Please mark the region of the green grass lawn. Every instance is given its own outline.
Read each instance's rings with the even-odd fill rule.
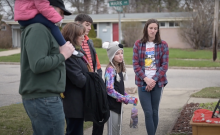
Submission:
[[[9,49],[0,49],[0,53],[1,51],[5,51]]]
[[[189,67],[220,67],[220,63],[219,61],[215,62],[212,61],[212,52],[209,50],[191,50],[175,49],[171,49],[173,48],[169,49],[169,66]],[[98,48],[96,48],[97,53],[101,64],[107,64],[108,62],[107,52],[106,49]],[[125,63],[128,65],[132,65],[133,48],[124,48],[124,55]],[[220,60],[220,56],[219,54],[218,56],[218,60]],[[187,59],[193,59],[191,60],[185,60]],[[200,59],[198,60],[193,60],[195,59]],[[220,54],[220,50],[219,53]]]
[[[169,51],[169,56],[170,58],[181,59],[207,59],[212,60],[213,55],[212,50],[201,50],[185,49],[178,49],[170,48]],[[218,51],[218,58],[216,59],[220,60],[220,51]]]
[[[4,56],[0,57],[0,62],[20,62],[20,53],[18,54],[16,54],[8,56]]]
[[[26,113],[24,109],[23,104],[15,104],[8,106],[0,107],[0,134],[3,135],[29,135],[33,134],[31,123],[29,118]],[[85,122],[84,125],[84,129],[86,129],[92,126],[92,122]]]
[[[215,62],[212,61],[212,51],[210,50],[203,50],[181,49],[172,49],[172,48],[168,51],[170,51],[169,58],[169,66],[186,67],[220,67],[220,51],[217,53],[219,53],[217,61]],[[97,53],[101,64],[108,64],[108,60],[107,53],[106,49],[98,48],[96,48]],[[126,65],[132,65],[133,48],[124,48],[124,57]],[[16,54],[14,55],[8,56],[4,56],[0,57],[0,62],[20,62],[20,54]]]
[[[215,111],[214,110],[217,104],[217,102],[212,102],[210,103],[200,103],[199,106],[200,107],[204,109],[207,109],[211,111]]]
[[[96,48],[96,53],[97,51],[98,57],[99,59],[101,64],[108,64],[109,60],[108,61],[107,50],[106,49],[100,48]],[[124,48],[124,55],[125,63],[129,65],[132,65],[132,63],[133,49],[131,48]]]
[[[204,98],[220,98],[220,87],[208,87],[206,88],[205,88],[191,95],[191,97]]]
[[[173,66],[184,67],[220,67],[220,62],[216,61],[218,62],[214,62],[211,60],[201,60],[195,61],[197,60],[192,60],[176,59],[170,58],[169,61],[169,66]]]

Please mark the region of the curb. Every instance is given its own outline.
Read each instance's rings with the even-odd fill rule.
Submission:
[[[0,62],[0,65],[20,65],[20,62]]]
[[[186,69],[191,70],[220,70],[220,67],[182,67],[170,66],[169,69],[185,69],[188,70]],[[20,62],[0,62],[0,65],[20,65]],[[126,68],[133,68],[133,65],[126,65]],[[101,64],[101,67],[105,67],[108,65],[106,64]]]
[[[168,70],[169,69],[183,69],[196,70],[220,70],[220,67],[181,67],[173,66],[169,66]],[[133,68],[133,65],[126,65],[126,68]],[[108,65],[104,64],[101,64],[101,67],[105,67]]]
[[[184,69],[197,70],[220,70],[220,67],[180,67],[172,66],[168,68],[171,69]]]

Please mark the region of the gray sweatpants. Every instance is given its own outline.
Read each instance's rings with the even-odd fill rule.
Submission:
[[[112,111],[110,111],[110,115],[109,119],[107,123],[107,128],[108,130],[107,135],[121,135],[121,114],[118,114]]]

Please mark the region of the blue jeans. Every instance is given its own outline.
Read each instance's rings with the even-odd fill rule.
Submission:
[[[142,87],[138,87],[138,89],[139,99],[144,112],[145,118],[145,122],[146,128],[148,135],[155,135],[157,129],[158,123],[158,115],[159,105],[161,97],[162,91],[162,87],[159,87],[158,84],[156,84],[152,91],[148,92],[146,91],[142,91]]]
[[[63,105],[60,97],[56,96],[58,97],[37,98],[33,99],[22,99],[24,107],[31,121],[33,130],[33,135],[64,135],[65,119],[65,117],[63,109]]]
[[[19,24],[23,26],[27,26],[31,24],[37,23],[41,23],[42,24],[50,29],[52,34],[60,46],[64,45],[66,42],[60,31],[59,27],[54,24],[54,23],[50,21],[41,14],[37,14],[35,17],[29,20],[22,21],[18,21]]]

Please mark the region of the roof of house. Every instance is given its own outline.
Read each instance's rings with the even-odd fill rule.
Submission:
[[[159,21],[174,21],[185,20],[189,18],[192,14],[191,12],[166,12],[160,13],[162,12],[157,12],[155,13],[124,13],[126,14],[121,13],[121,22],[132,21],[142,21],[140,22],[146,21],[149,19],[153,18],[158,20]],[[118,22],[118,18],[119,18],[118,14],[89,14],[93,20],[94,23],[101,22]],[[63,22],[64,23],[66,23],[73,22],[76,16],[77,15],[72,15],[68,16],[65,16]],[[16,21],[12,20],[3,20],[8,24],[18,24]]]
[[[186,19],[190,17],[192,13],[188,12],[167,12],[161,13],[161,12],[159,13],[129,13],[121,14],[121,20],[122,22],[129,21],[147,21],[149,19],[153,18],[158,20],[159,21],[169,21],[182,20]],[[91,16],[94,22],[118,22],[118,14],[92,14],[89,16]],[[76,15],[72,15],[70,16],[65,16],[65,22],[67,22],[71,21],[75,19]]]

